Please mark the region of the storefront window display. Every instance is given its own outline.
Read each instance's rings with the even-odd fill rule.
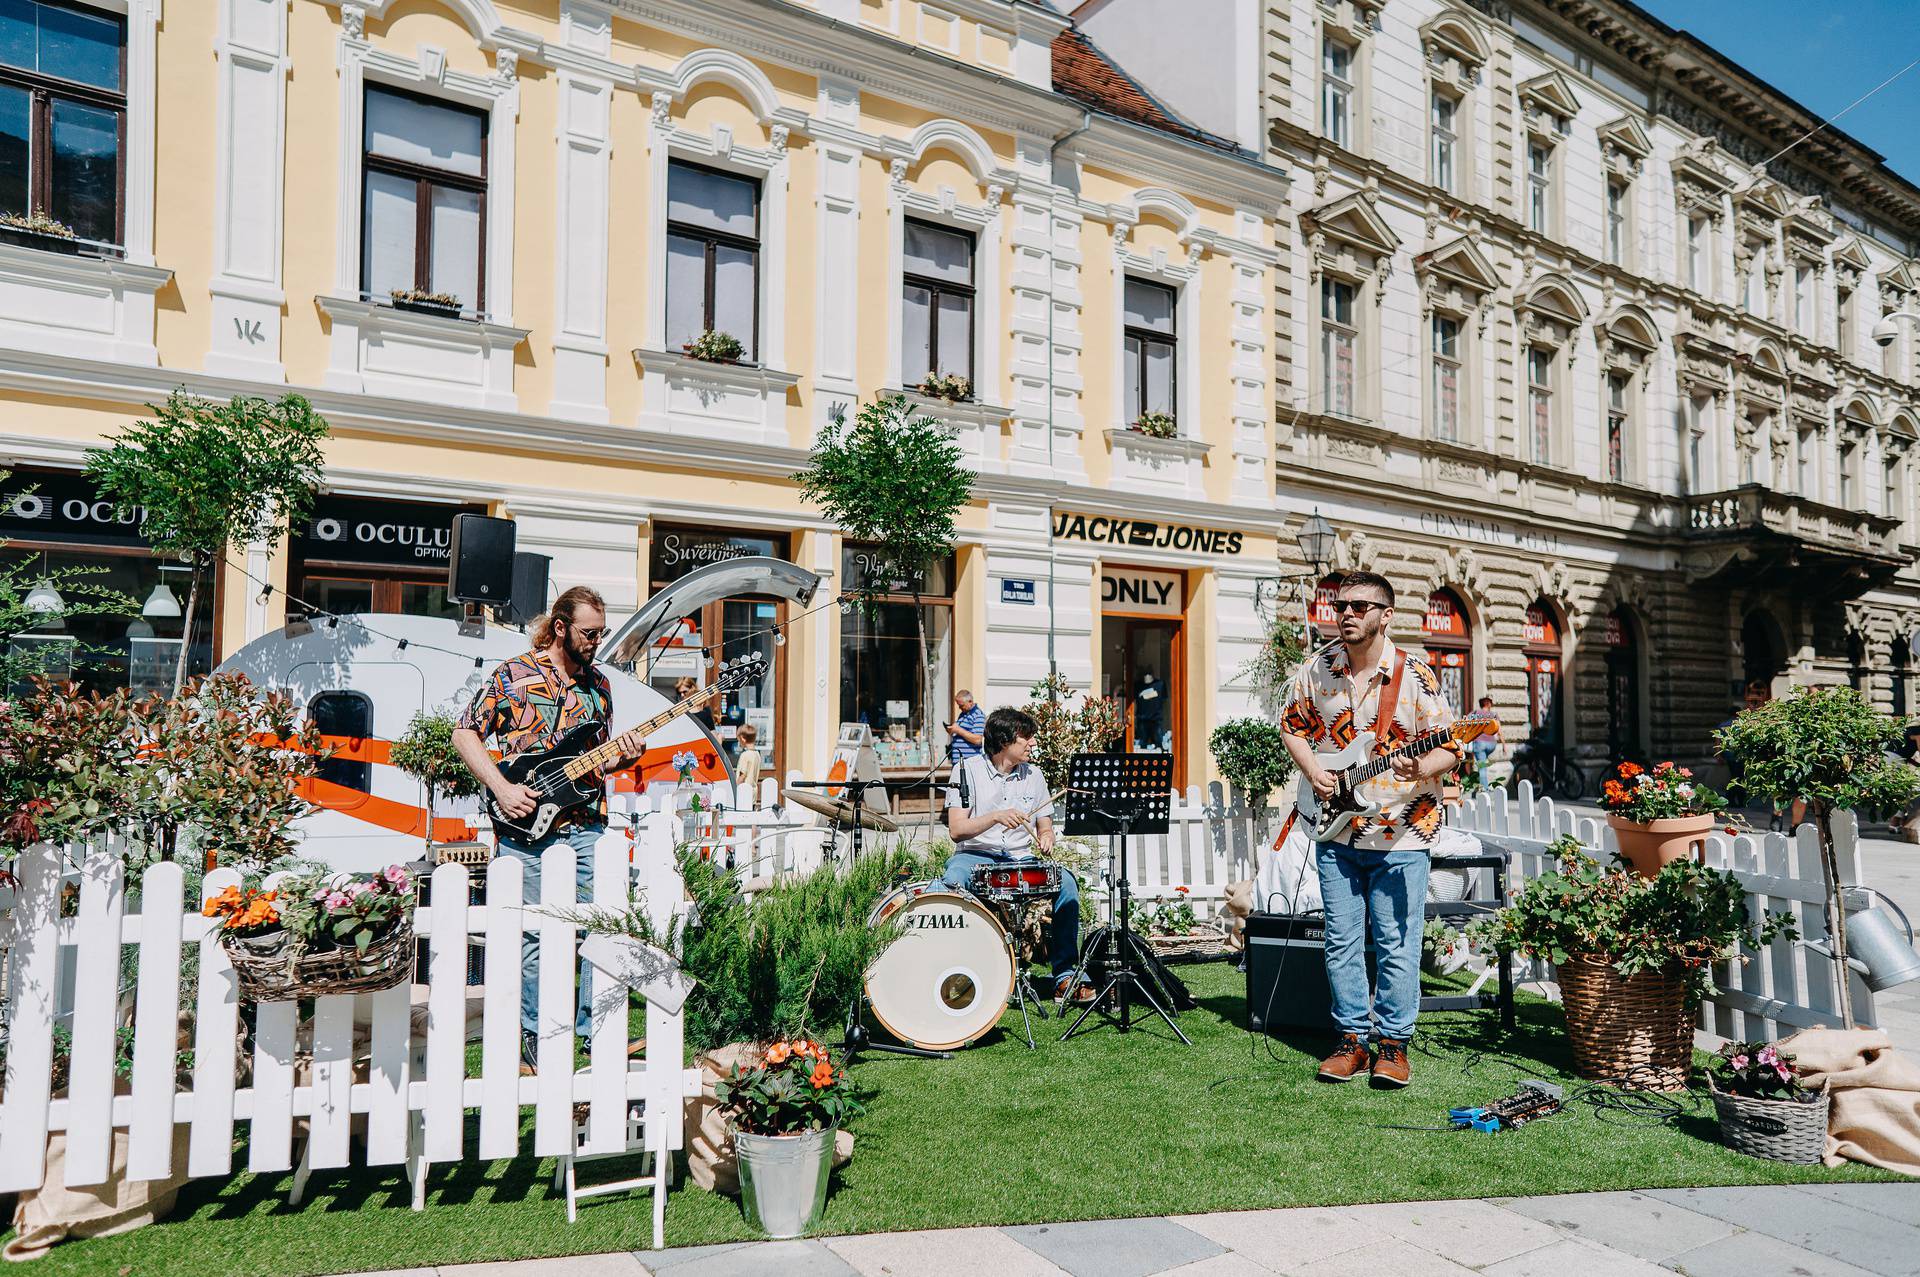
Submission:
[[[341,614],[385,613],[460,618],[464,609],[446,599],[452,523],[460,513],[487,514],[486,506],[411,502],[331,495],[318,499],[311,517],[291,536],[289,594],[321,612]]]
[[[1438,676],[1442,696],[1452,713],[1458,716],[1466,713],[1472,699],[1472,629],[1464,603],[1452,590],[1440,589],[1429,595],[1423,620],[1426,660]]]
[[[1553,604],[1540,598],[1525,610],[1523,625],[1523,650],[1528,676],[1529,723],[1532,734],[1543,738],[1557,748],[1565,747],[1560,701],[1563,666],[1560,628]]]
[[[847,588],[873,590],[871,600],[852,607],[841,618],[842,641],[840,717],[844,722],[863,721],[871,727],[881,768],[897,772],[929,770],[945,757],[947,740],[939,725],[948,714],[953,690],[953,586],[956,565],[951,554],[934,561],[917,584],[931,671],[931,707],[920,658],[921,626],[916,622],[914,581],[879,578],[874,547],[849,541],[842,551],[842,579]]]
[[[1104,565],[1101,571],[1101,693],[1119,705],[1124,729],[1121,740],[1125,752],[1174,753],[1176,784],[1183,784],[1184,654],[1182,640],[1186,587],[1182,573]]]

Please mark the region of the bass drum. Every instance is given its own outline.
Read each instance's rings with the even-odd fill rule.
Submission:
[[[883,896],[871,916],[877,922],[899,917],[904,933],[884,951],[868,972],[864,989],[876,1019],[893,1037],[908,1045],[935,1050],[955,1049],[972,1043],[997,1024],[1012,997],[1014,966],[1004,929],[991,911],[979,899],[935,881],[908,883]]]

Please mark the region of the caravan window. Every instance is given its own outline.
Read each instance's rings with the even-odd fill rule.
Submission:
[[[366,694],[353,691],[328,691],[315,696],[309,707],[309,717],[322,735],[350,737],[364,739],[371,736],[373,725],[373,703]],[[364,793],[370,792],[371,766],[369,762],[329,757],[320,764],[317,775],[320,780]]]

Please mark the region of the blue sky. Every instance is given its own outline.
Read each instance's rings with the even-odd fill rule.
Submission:
[[[1723,0],[1637,0],[1640,5],[1671,26],[1687,31],[1787,94],[1821,118],[1833,114],[1920,55],[1920,0]],[[1836,126],[1885,156],[1888,164],[1909,181],[1920,185],[1920,69],[1919,65],[1842,118]]]

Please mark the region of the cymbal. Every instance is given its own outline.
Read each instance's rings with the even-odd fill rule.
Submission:
[[[858,808],[845,801],[790,788],[784,795],[786,801],[828,817],[838,824],[851,824],[857,819],[867,829],[885,833],[897,832],[900,826],[887,814],[863,806]]]

